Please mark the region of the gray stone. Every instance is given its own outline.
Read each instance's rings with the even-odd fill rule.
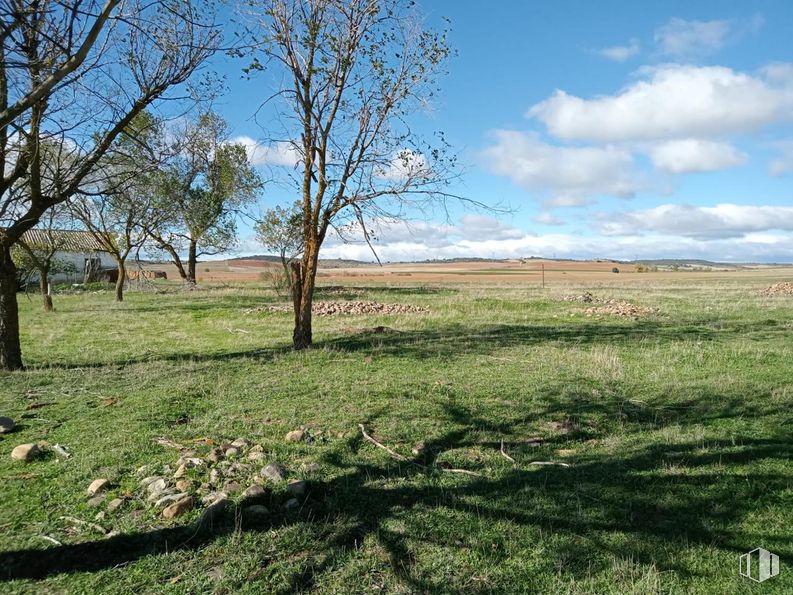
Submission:
[[[159,476],[150,476],[144,478],[139,482],[139,486],[141,489],[146,488],[155,481],[163,479]]]
[[[185,498],[188,495],[184,493],[177,493],[173,494],[169,494],[162,497],[157,500],[154,505],[155,508],[162,508],[172,503],[177,502]]]
[[[15,460],[28,462],[33,460],[41,455],[41,450],[38,445],[34,443],[26,444],[19,445],[12,450],[11,457]]]
[[[248,447],[250,443],[249,442],[249,441],[243,438],[238,438],[231,443],[231,446],[239,449]]]
[[[299,508],[300,504],[298,500],[295,498],[291,498],[285,503],[284,507],[288,510]]]
[[[285,470],[279,464],[275,463],[271,463],[262,468],[260,474],[261,476],[271,481],[276,482],[280,482],[284,480],[284,476]]]
[[[223,450],[219,448],[215,448],[206,456],[206,460],[210,462],[215,462],[215,463],[219,461],[223,458],[224,454]]]
[[[321,468],[319,464],[315,463],[309,463],[303,466],[304,470],[308,473],[317,473],[319,472]]]
[[[219,493],[213,500],[203,502],[210,505],[203,511],[200,519],[199,524],[211,524],[226,510],[228,503],[228,499],[226,494]]]
[[[301,480],[290,480],[287,486],[288,491],[292,494],[296,496],[301,496],[305,494],[306,489],[307,485],[305,481]]]
[[[165,490],[152,492],[147,499],[150,502],[155,502],[161,498],[165,496],[170,495],[176,493],[176,490],[172,488],[166,488]]]
[[[249,452],[264,452],[263,446],[261,444],[257,444],[251,447]]]
[[[243,498],[251,500],[264,497],[268,492],[262,487],[258,485],[251,485],[242,494]]]
[[[252,520],[256,520],[261,518],[269,514],[269,510],[265,506],[256,504],[258,505],[253,505],[247,506],[242,510],[243,514],[247,519]]]
[[[108,503],[107,509],[109,512],[113,512],[117,510],[122,507],[125,501],[120,498],[115,498]]]
[[[181,479],[176,482],[175,486],[178,491],[183,492],[187,492],[191,490],[193,486],[193,482],[189,479]]]
[[[167,486],[167,481],[163,478],[155,478],[152,482],[147,483],[146,487],[150,495],[154,495],[159,494],[166,490]]]
[[[99,507],[104,501],[107,495],[103,494],[99,494],[94,496],[87,501],[88,506],[94,508]]]
[[[239,450],[233,446],[225,450],[225,455],[226,457],[231,458],[235,457],[239,454]]]
[[[0,434],[13,432],[16,426],[15,422],[11,418],[5,417],[0,417]]]
[[[287,441],[298,442],[302,441],[304,439],[305,433],[303,430],[295,430],[287,433],[286,438]]]
[[[255,461],[259,461],[265,458],[266,458],[266,454],[264,452],[260,451],[250,451],[247,456],[248,460]]]
[[[107,490],[111,485],[109,480],[104,478],[93,480],[93,482],[89,485],[87,491],[88,496],[94,496],[98,494]]]
[[[227,494],[223,492],[211,492],[201,498],[201,502],[204,504],[211,504],[219,500],[224,500],[228,498]]]
[[[211,485],[216,485],[220,482],[221,476],[218,470],[216,469],[212,469],[209,474],[209,478],[208,480]]]
[[[224,485],[222,491],[228,494],[233,494],[238,492],[242,489],[239,483],[232,481],[227,481]]]

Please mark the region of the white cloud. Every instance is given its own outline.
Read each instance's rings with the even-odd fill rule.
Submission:
[[[596,53],[610,60],[617,62],[623,62],[637,55],[642,51],[638,39],[631,39],[627,45],[623,46],[614,46],[601,49]]]
[[[559,89],[549,98],[531,107],[527,115],[539,119],[554,136],[565,139],[586,139],[601,142],[611,142],[695,137],[720,137],[726,134],[753,131],[781,119],[789,119],[793,113],[793,64],[777,64],[766,68],[757,77],[718,66],[701,67],[688,65],[668,65],[640,70],[641,79],[615,94],[588,99],[572,96]]]
[[[788,173],[793,172],[793,140],[788,140],[775,143],[775,146],[780,150],[780,155],[769,163],[769,174],[776,176],[780,176]]]
[[[578,206],[586,202],[586,197],[597,194],[604,194],[627,198],[631,197],[645,186],[634,168],[634,161],[631,152],[614,146],[594,147],[569,147],[552,145],[542,142],[536,134],[505,130],[493,131],[495,143],[483,151],[481,155],[487,167],[495,174],[508,177],[515,183],[528,190],[549,195],[548,204],[554,206]]]
[[[655,168],[673,174],[715,171],[745,164],[749,156],[738,150],[729,143],[698,139],[682,139],[662,142],[651,147],[648,153]]]
[[[418,178],[431,175],[430,169],[427,163],[426,157],[420,152],[409,149],[401,149],[391,160],[387,167],[382,168],[378,173],[379,177],[391,180],[404,180],[410,178]]]
[[[732,28],[730,22],[723,20],[701,21],[672,18],[668,23],[658,28],[655,33],[655,41],[661,53],[677,58],[689,57],[708,54],[719,50],[725,45]]]
[[[541,225],[552,226],[556,226],[563,225],[564,221],[551,213],[547,212],[543,212],[534,216],[532,220],[536,223]]]
[[[500,240],[520,238],[525,234],[522,231],[502,222],[495,218],[482,215],[466,214],[461,218],[458,226],[453,230],[455,234],[467,240],[475,241],[488,240]]]
[[[653,208],[622,213],[601,215],[600,231],[605,235],[621,235],[626,236],[649,232],[700,239],[713,239],[738,238],[751,233],[766,232],[774,230],[793,231],[793,207],[740,205],[726,203],[708,207],[700,207],[688,205],[665,204]]]
[[[294,166],[301,160],[301,156],[298,150],[289,142],[278,142],[270,144],[264,144],[256,141],[250,137],[246,136],[238,136],[230,141],[236,144],[242,144],[245,148],[250,162],[254,165]]]

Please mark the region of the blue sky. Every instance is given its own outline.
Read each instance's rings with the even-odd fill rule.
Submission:
[[[442,257],[517,257],[704,258],[726,261],[793,261],[793,96],[793,3],[788,1],[714,2],[559,1],[555,2],[444,0],[423,0],[421,7],[430,26],[441,26],[443,16],[451,20],[451,44],[458,52],[441,84],[443,92],[428,112],[415,115],[415,129],[425,133],[442,129],[467,168],[464,177],[452,191],[489,204],[508,204],[513,210],[507,215],[453,209],[450,220],[382,224],[377,249],[382,260],[417,260]],[[266,94],[266,77],[242,80],[239,61],[216,64],[227,77],[229,92],[217,106],[233,126],[235,136],[258,140],[267,136],[251,118]],[[323,251],[325,257],[373,258],[366,245],[329,241]],[[287,189],[272,186],[265,191],[261,207],[290,202]],[[244,224],[238,253],[261,253]]]

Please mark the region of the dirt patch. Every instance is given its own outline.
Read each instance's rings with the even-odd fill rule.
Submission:
[[[655,309],[631,303],[626,301],[616,300],[607,300],[600,305],[587,308],[584,312],[587,316],[606,315],[610,315],[637,318],[655,313]]]
[[[764,296],[793,296],[793,282],[777,282],[766,288],[759,290],[757,293]]]
[[[369,301],[354,301],[344,302],[329,301],[325,302],[314,302],[312,310],[313,314],[318,316],[351,315],[384,314],[392,315],[397,314],[421,314],[428,313],[429,309],[423,307],[406,304],[385,304]],[[290,306],[270,305],[272,306],[262,306],[245,310],[244,314],[252,314],[264,312],[280,313],[293,311]]]

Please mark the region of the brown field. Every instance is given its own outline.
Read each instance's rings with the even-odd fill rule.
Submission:
[[[651,281],[752,279],[763,280],[793,277],[793,266],[776,265],[768,266],[761,265],[712,268],[681,267],[677,272],[666,266],[652,272],[638,272],[635,265],[609,261],[506,260],[494,262],[479,262],[403,263],[379,265],[360,265],[352,267],[320,267],[319,284],[370,283],[401,284],[430,283],[481,284],[505,283],[541,285],[544,277],[546,285],[579,285],[609,283],[638,283]],[[260,274],[276,267],[272,262],[253,260],[233,260],[199,262],[197,269],[198,280],[208,282],[252,282],[261,280]],[[170,280],[178,279],[177,271],[171,264],[151,265],[151,269],[166,271]],[[612,272],[613,267],[620,269],[618,274]]]

